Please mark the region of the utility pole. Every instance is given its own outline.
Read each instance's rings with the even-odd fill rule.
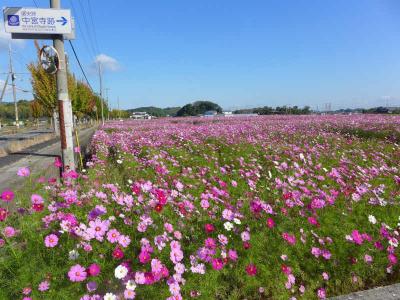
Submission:
[[[15,111],[15,120],[17,129],[19,128],[19,124],[18,109],[17,101],[16,96],[15,76],[15,75],[13,71],[12,60],[11,42],[10,44],[9,42],[9,63],[10,73],[12,81],[12,86],[13,96]]]
[[[71,170],[75,170],[75,164],[73,148],[73,119],[71,102],[69,98],[67,79],[66,61],[65,57],[64,42],[64,37],[61,35],[55,35],[53,39],[53,45],[57,51],[59,56],[59,67],[56,73],[57,89],[57,95],[59,110],[60,135],[63,165],[64,168],[68,167]],[[61,5],[60,0],[50,0],[50,7],[54,9],[60,9]]]
[[[106,94],[107,108],[108,109],[107,112],[107,119],[109,122],[110,114],[109,116],[110,110],[109,102],[108,91],[111,89],[109,88],[104,89],[106,90]]]
[[[119,120],[121,118],[120,109],[120,107],[119,96],[117,97],[118,109],[118,114]]]
[[[99,76],[100,86],[100,93],[101,109],[101,113],[102,125],[104,125],[104,111],[103,98],[102,89],[103,91],[102,84],[102,75],[101,64],[99,61],[98,63]]]

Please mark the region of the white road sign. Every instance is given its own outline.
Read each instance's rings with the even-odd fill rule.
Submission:
[[[4,12],[5,31],[9,33],[41,34],[69,34],[72,32],[71,21],[71,12],[67,9],[44,9],[34,8],[14,7],[4,8],[3,14]]]

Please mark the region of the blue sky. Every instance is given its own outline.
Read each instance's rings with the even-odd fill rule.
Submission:
[[[159,107],[178,106],[197,100],[213,100],[226,109],[260,106],[293,105],[324,108],[324,103],[331,103],[333,108],[387,105],[400,105],[400,5],[400,1],[378,0],[275,1],[203,0],[199,1],[175,0],[166,1],[78,0],[62,0],[63,8],[73,8],[77,29],[74,44],[93,87],[98,90],[98,78],[92,67],[96,58],[102,60],[106,66],[104,84],[109,90],[110,101],[115,107],[119,96],[122,108],[154,105]],[[16,70],[24,73],[24,65],[36,56],[30,40],[13,44]],[[6,35],[0,32],[0,73],[7,69]],[[34,6],[34,0],[2,0],[2,6]],[[22,87],[29,88],[29,77],[22,74],[18,83]],[[71,56],[71,69],[81,78],[76,62]],[[48,7],[49,1],[35,0],[40,7]],[[67,53],[73,53],[67,45]]]

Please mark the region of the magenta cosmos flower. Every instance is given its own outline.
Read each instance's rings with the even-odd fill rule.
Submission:
[[[246,269],[246,273],[250,276],[255,276],[257,272],[257,269],[255,265],[254,264],[251,264],[247,265]]]
[[[3,191],[0,197],[0,199],[1,199],[5,202],[11,202],[13,200],[15,195],[14,195],[13,191],[12,191],[8,189],[7,189]]]
[[[69,271],[68,274],[70,281],[75,282],[79,282],[84,281],[87,277],[87,273],[85,269],[85,268],[78,264],[73,266],[72,266]]]
[[[23,168],[19,168],[18,172],[17,170],[17,175],[21,177],[28,177],[30,174],[30,169],[27,167],[21,167]]]
[[[7,219],[8,211],[6,209],[0,207],[0,222],[5,221],[6,217]]]
[[[90,265],[87,271],[88,271],[89,276],[96,276],[100,273],[101,269],[99,265],[95,263],[94,263]]]
[[[57,236],[55,234],[51,234],[45,237],[45,246],[49,248],[53,248],[54,247],[58,244],[58,240],[59,240]]]

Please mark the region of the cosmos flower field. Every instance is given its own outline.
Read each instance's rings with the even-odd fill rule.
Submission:
[[[175,299],[321,299],[400,281],[399,271],[400,173],[400,116],[355,115],[349,116],[283,116],[215,118],[174,118],[140,121],[110,122],[96,132],[91,144],[93,154],[85,170],[78,172],[65,172],[63,183],[51,178],[34,178],[27,167],[18,173],[28,181],[30,189],[1,191],[2,207],[0,211],[0,299]]]

